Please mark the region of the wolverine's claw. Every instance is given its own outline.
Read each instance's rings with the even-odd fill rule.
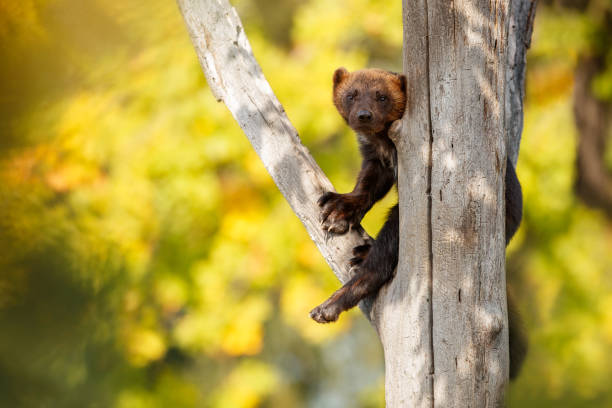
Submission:
[[[327,244],[332,235],[329,231],[324,229],[324,239],[326,244]]]

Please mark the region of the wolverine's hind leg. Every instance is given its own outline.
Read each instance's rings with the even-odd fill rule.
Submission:
[[[319,323],[333,322],[337,319],[340,313],[355,306],[364,298],[377,293],[381,286],[391,279],[397,265],[399,245],[399,212],[398,205],[395,205],[390,212],[387,220],[364,259],[356,268],[356,273],[344,286],[335,292],[330,298],[310,312],[310,316]]]

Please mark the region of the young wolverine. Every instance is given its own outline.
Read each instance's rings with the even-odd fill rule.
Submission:
[[[363,217],[376,201],[382,199],[397,181],[397,155],[395,147],[388,134],[392,123],[402,118],[406,104],[406,76],[378,69],[366,69],[350,73],[343,67],[335,71],[333,78],[333,101],[340,114],[357,135],[363,160],[356,184],[352,192],[345,194],[327,192],[320,197],[322,227],[327,231],[337,234],[343,234],[352,226],[359,225]],[[387,219],[374,242],[356,247],[352,250],[355,256],[350,262],[357,272],[346,284],[322,304],[311,311],[310,316],[320,324],[336,321],[340,313],[355,306],[364,298],[374,294],[392,278],[398,261],[399,243],[399,209],[397,203],[391,210]],[[522,217],[522,193],[513,165],[507,160],[505,197],[506,203],[506,245],[518,228]],[[510,297],[508,297],[510,356],[510,377],[515,378],[526,353],[527,342],[520,330],[520,324]]]

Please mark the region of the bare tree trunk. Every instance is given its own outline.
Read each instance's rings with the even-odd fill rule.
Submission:
[[[404,26],[410,29],[404,40],[404,58],[409,87],[410,102],[403,120],[403,132],[398,141],[400,224],[400,252],[402,256],[396,276],[375,305],[383,310],[379,328],[385,348],[387,402],[392,406],[498,406],[508,375],[508,343],[504,264],[504,170],[506,151],[504,140],[504,75],[508,4],[501,1],[488,2],[427,0],[415,7],[406,0],[404,4]],[[405,347],[406,337],[419,351],[420,357],[415,371],[407,371],[405,362],[395,356]],[[397,392],[408,381],[416,386],[407,396]],[[409,319],[393,319],[399,310],[407,310]]]
[[[512,8],[508,1],[427,0],[415,1],[404,0],[404,70],[407,76],[409,100],[400,136],[397,141],[399,170],[400,234],[400,258],[395,279],[382,290],[374,306],[375,320],[385,352],[387,405],[393,407],[485,407],[502,405],[504,388],[508,377],[508,340],[505,284],[504,181],[506,154],[516,163],[522,125],[522,104],[524,84],[525,53],[529,43],[535,6],[535,1],[513,1]]]
[[[522,105],[525,51],[529,43],[535,1],[527,0],[503,1],[450,0],[404,0],[404,70],[408,78],[408,105],[397,146],[398,150],[401,237],[398,270],[395,279],[382,289],[375,302],[360,305],[376,327],[384,349],[386,368],[386,398],[388,407],[483,407],[500,405],[508,375],[508,341],[504,265],[504,175],[507,149],[515,163],[522,125]],[[349,279],[347,264],[352,247],[361,243],[366,235],[361,229],[341,236],[326,237],[318,223],[319,211],[316,201],[322,192],[332,190],[330,183],[304,147],[266,81],[254,57],[237,14],[226,0],[177,0],[209,84],[217,98],[229,107],[279,188],[342,283]]]
[[[608,216],[612,218],[612,173],[607,167],[605,161],[605,155],[612,113],[612,106],[593,95],[591,85],[594,78],[605,69],[604,56],[587,57],[583,56],[578,60],[575,76],[574,99],[574,116],[579,136],[577,146],[575,191],[584,203],[592,207],[602,209]]]

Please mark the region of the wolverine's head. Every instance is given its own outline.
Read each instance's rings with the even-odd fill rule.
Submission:
[[[342,117],[346,120],[349,126],[357,132],[366,136],[372,136],[382,131],[394,121],[402,117],[406,106],[406,76],[379,69],[366,69],[350,73],[344,68],[338,68],[335,72],[333,78],[333,97],[334,103]]]

